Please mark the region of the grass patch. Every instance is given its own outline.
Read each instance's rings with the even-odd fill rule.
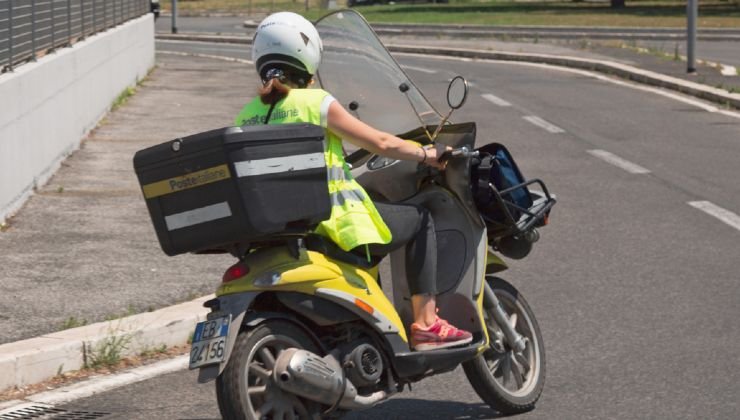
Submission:
[[[71,316],[65,320],[62,324],[61,326],[61,330],[64,330],[68,329],[75,328],[87,325],[88,321],[84,319],[79,319],[73,316]]]
[[[136,87],[130,86],[123,90],[113,102],[111,106],[111,111],[114,111],[125,104],[136,92]]]
[[[134,315],[140,313],[137,309],[133,304],[129,304],[124,312],[116,314],[110,314],[106,316],[105,316],[104,320],[107,321],[111,321],[115,320]]]
[[[626,27],[686,27],[686,2],[678,0],[627,0],[625,8],[610,8],[610,1],[571,1],[557,0],[553,1],[479,0],[449,0],[448,4],[400,2],[395,4],[356,7],[370,22],[407,23],[447,23],[493,25],[593,26]],[[310,0],[308,11],[304,2],[279,0],[274,1],[258,0],[179,0],[178,9],[183,15],[190,14],[223,13],[248,15],[286,10],[298,12],[313,20],[327,13],[320,5],[329,3],[318,0]],[[699,4],[699,28],[740,28],[740,0],[702,0]],[[336,0],[339,6],[343,8],[347,0]],[[162,6],[167,10],[170,2],[163,2]]]
[[[168,349],[166,344],[162,344],[162,345],[151,348],[146,348],[140,352],[139,356],[143,358],[149,358],[157,355],[166,354]]]
[[[611,8],[608,2],[542,1],[522,2],[508,0],[504,1],[472,2],[464,1],[443,4],[410,5],[406,4],[361,7],[357,8],[370,22],[414,23],[448,23],[494,25],[590,26],[625,27],[686,27],[686,3],[678,1],[627,1],[627,7],[617,9]],[[740,28],[740,3],[717,0],[707,0],[699,4],[699,28]],[[314,15],[312,11],[312,17],[318,17],[320,13]]]
[[[282,0],[267,1],[263,0],[179,0],[177,6],[178,12],[184,15],[193,14],[217,13],[238,14],[267,13],[282,11],[306,12],[306,1]],[[308,5],[308,10],[317,10],[321,8],[322,2],[319,0],[309,0]],[[161,1],[161,7],[163,11],[171,11],[171,1]],[[339,0],[336,2],[344,7],[346,0]]]
[[[108,336],[101,341],[97,346],[93,347],[88,346],[85,359],[85,367],[91,369],[97,369],[103,367],[109,367],[114,366],[121,362],[123,353],[128,347],[132,339],[131,335],[127,334],[116,335],[112,330]]]

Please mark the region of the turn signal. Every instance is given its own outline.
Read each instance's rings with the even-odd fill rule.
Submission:
[[[229,282],[242,277],[249,273],[249,268],[242,262],[238,262],[226,270],[223,276],[222,281],[224,283]]]
[[[374,308],[365,302],[359,299],[355,299],[355,305],[366,312],[372,315],[374,312]]]

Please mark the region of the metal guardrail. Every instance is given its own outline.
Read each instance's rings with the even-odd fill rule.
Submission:
[[[0,72],[12,71],[15,65],[34,60],[40,56],[61,47],[67,47],[88,36],[105,30],[142,15],[150,11],[150,0],[0,0]]]

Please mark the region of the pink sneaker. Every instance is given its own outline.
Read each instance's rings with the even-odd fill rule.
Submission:
[[[418,351],[425,351],[452,347],[468,343],[472,341],[472,333],[459,329],[453,326],[441,318],[437,317],[434,324],[425,329],[415,322],[411,327],[411,342],[414,349]]]

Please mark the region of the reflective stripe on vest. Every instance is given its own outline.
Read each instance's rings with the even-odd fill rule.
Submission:
[[[360,189],[354,189],[350,190],[341,190],[331,193],[330,192],[330,197],[332,206],[344,206],[347,200],[348,201],[362,202],[365,200],[365,196],[364,192]]]
[[[343,181],[348,180],[345,170],[343,167],[329,167],[328,169],[327,167],[328,173],[328,177],[330,181]]]

